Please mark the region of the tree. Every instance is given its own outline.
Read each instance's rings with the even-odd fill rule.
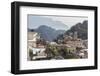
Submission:
[[[29,55],[31,61],[33,57],[33,50],[29,49]]]
[[[39,40],[38,38],[36,44],[46,45],[46,41],[44,39],[40,38]]]
[[[50,48],[50,47],[49,43],[46,47],[45,54],[46,52],[48,59],[50,56],[50,59],[53,55],[52,52]]]

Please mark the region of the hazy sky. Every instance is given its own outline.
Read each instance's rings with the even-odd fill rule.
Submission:
[[[36,15],[28,15],[28,28],[33,29],[37,28],[42,25],[45,25],[53,28],[57,30],[67,30],[72,26],[80,22],[81,24],[84,20],[88,20],[88,18],[87,17],[83,17],[69,16],[50,16]]]

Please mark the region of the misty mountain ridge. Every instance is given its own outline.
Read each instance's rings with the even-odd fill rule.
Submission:
[[[41,26],[35,29],[28,29],[28,31],[34,31],[39,33],[41,38],[45,39],[46,41],[50,41],[51,42],[55,39],[56,39],[58,35],[66,33],[65,32],[65,30],[57,30],[48,26],[44,25],[41,25]]]
[[[42,25],[47,25],[49,27],[59,30],[60,29],[64,30],[68,30],[69,28],[69,26],[68,26],[61,21],[52,19],[52,16],[50,19],[49,16],[31,16],[30,15],[29,20],[28,24],[29,22],[28,26],[29,28],[34,29],[40,27]]]
[[[56,39],[60,39],[58,38],[63,39],[63,35],[70,35],[70,33],[72,33],[77,32],[78,36],[78,38],[84,39],[82,40],[88,39],[88,22],[89,21],[85,20],[81,23],[78,23],[74,25],[68,30],[57,30],[53,28],[46,25],[42,25],[39,27],[35,29],[28,29],[28,31],[34,31],[39,33],[41,38],[45,39],[46,41],[50,41],[51,42],[55,40]]]

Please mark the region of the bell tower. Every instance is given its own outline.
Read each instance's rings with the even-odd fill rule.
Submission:
[[[74,34],[73,38],[76,39],[78,38],[77,32],[74,32]]]

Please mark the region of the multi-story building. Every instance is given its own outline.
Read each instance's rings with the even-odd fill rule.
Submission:
[[[40,38],[40,37],[39,33],[35,32],[28,32],[28,46],[35,47],[37,47],[37,43],[36,45],[37,40],[41,39]]]
[[[39,39],[41,39],[39,33],[35,32],[31,31],[33,32],[28,32],[28,60],[33,60],[39,58],[37,59],[42,58],[46,58],[45,47],[41,42],[43,42]],[[31,51],[31,55],[30,57],[30,53]]]

